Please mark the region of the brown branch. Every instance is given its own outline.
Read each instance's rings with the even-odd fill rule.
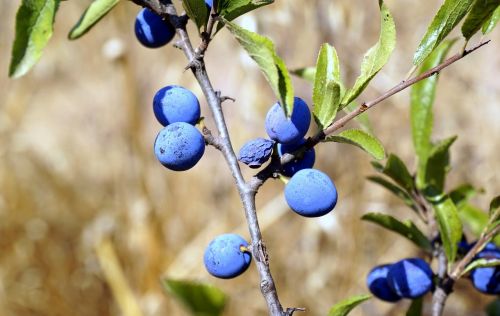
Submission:
[[[261,291],[267,304],[270,316],[288,316],[301,309],[292,308],[285,311],[280,303],[275,285],[270,269],[268,256],[259,225],[257,215],[255,203],[255,192],[248,186],[243,177],[238,163],[237,158],[232,146],[222,110],[221,103],[221,99],[212,86],[205,67],[203,56],[196,52],[193,47],[186,29],[185,17],[178,16],[175,8],[171,1],[165,0],[132,0],[133,2],[151,9],[161,16],[168,18],[170,22],[174,25],[179,41],[175,44],[182,50],[188,61],[188,65],[199,84],[206,98],[217,128],[218,138],[205,133],[205,138],[207,142],[212,142],[222,153],[227,163],[236,184],[243,206],[252,242],[252,252],[261,279],[260,284]]]

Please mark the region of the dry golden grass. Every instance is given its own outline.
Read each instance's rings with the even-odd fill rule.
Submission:
[[[16,81],[6,78],[17,0],[0,2],[0,174],[0,310],[2,315],[188,315],[175,301],[162,293],[158,278],[163,275],[213,282],[231,296],[226,315],[266,315],[265,305],[258,288],[258,275],[254,267],[239,278],[228,281],[216,280],[206,274],[202,262],[203,247],[217,234],[236,230],[247,236],[242,209],[230,175],[219,153],[210,147],[197,167],[184,173],[168,172],[155,160],[151,147],[159,127],[152,114],[151,99],[157,89],[168,84],[182,84],[202,96],[190,72],[182,72],[186,62],[180,51],[173,48],[150,50],[139,46],[131,30],[138,7],[125,0],[91,32],[76,42],[65,40],[68,31],[90,1],[63,1],[56,22],[56,31],[39,64],[28,75]],[[365,293],[364,277],[372,266],[418,254],[416,248],[408,242],[358,219],[366,211],[383,211],[404,218],[411,216],[405,208],[382,190],[364,179],[371,173],[368,156],[348,146],[329,144],[318,149],[317,167],[330,174],[339,189],[339,203],[334,213],[318,220],[301,218],[287,209],[282,196],[282,184],[270,180],[258,195],[258,206],[279,294],[284,304],[309,308],[305,315],[325,315],[332,304],[351,295]],[[436,104],[436,139],[456,134],[460,137],[452,151],[452,172],[449,187],[468,181],[487,190],[476,202],[485,208],[491,196],[500,193],[499,167],[500,135],[499,29],[492,34],[493,43],[442,72]],[[337,47],[346,83],[354,82],[363,53],[378,39],[377,1],[288,0],[261,9],[242,21],[274,39],[280,54],[291,68],[314,65],[319,44],[326,41]],[[220,32],[207,53],[208,70],[216,88],[238,100],[224,104],[235,149],[248,139],[265,135],[263,120],[267,108],[276,101],[262,76],[225,30]],[[439,4],[435,1],[386,1],[397,22],[398,42],[394,55],[361,99],[369,99],[400,81],[410,68],[412,53]],[[412,166],[414,162],[409,127],[409,92],[402,92],[370,111],[374,129],[389,151],[398,153]],[[481,315],[480,308],[491,299],[475,292],[467,281],[460,281],[446,308],[445,315]],[[356,310],[352,315],[401,315],[409,302],[390,305],[373,299]],[[310,101],[312,95],[308,84],[295,79],[297,94]],[[117,42],[124,46],[119,59],[103,52]],[[204,99],[202,109],[209,127],[213,125]]]

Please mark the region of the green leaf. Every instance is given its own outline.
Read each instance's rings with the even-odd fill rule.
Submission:
[[[393,18],[383,1],[379,0],[381,21],[381,30],[379,39],[376,45],[375,45],[368,50],[364,56],[361,66],[361,72],[354,85],[344,96],[341,103],[340,109],[342,109],[356,98],[366,87],[371,80],[381,69],[387,62],[396,44],[396,32]]]
[[[425,167],[424,186],[427,187],[431,187],[439,193],[443,192],[445,181],[446,174],[449,170],[449,147],[453,144],[457,137],[453,136],[444,140],[433,146],[432,150],[430,151],[429,156],[425,164],[424,169]]]
[[[422,315],[423,307],[423,297],[419,297],[421,298],[413,299],[411,304],[409,308],[406,313],[406,316],[420,316]]]
[[[398,186],[388,181],[381,177],[377,176],[368,176],[367,179],[382,186],[394,194],[399,198],[404,201],[404,203],[415,211],[417,211],[417,208],[415,203],[408,193],[405,190]]]
[[[333,142],[350,144],[358,147],[370,154],[374,158],[379,160],[385,158],[385,151],[382,145],[379,140],[372,135],[364,131],[356,129],[348,129],[350,130],[345,130],[338,134],[337,135],[329,136],[324,140],[327,142]]]
[[[345,316],[349,314],[356,306],[371,298],[371,295],[358,295],[341,301],[333,306],[330,310],[328,314],[328,316]]]
[[[459,206],[459,215],[463,223],[469,227],[469,228],[475,236],[479,236],[484,228],[488,222],[488,215],[484,211],[473,205],[468,203]]]
[[[466,183],[460,185],[452,190],[448,193],[449,196],[457,207],[460,208],[460,207],[463,203],[467,203],[470,199],[478,193],[482,193],[485,192],[481,189],[477,189],[470,184]]]
[[[290,70],[290,73],[311,83],[314,83],[315,78],[316,74],[316,67],[303,67],[305,68],[293,69],[295,70]]]
[[[265,5],[272,4],[275,0],[219,0],[217,11],[218,11],[220,16],[224,18],[227,21],[231,21],[240,16],[246,13],[254,10]],[[218,23],[217,27],[217,31],[222,28],[225,22],[223,21]]]
[[[425,235],[421,231],[413,222],[409,220],[402,222],[395,218],[389,215],[378,213],[368,213],[363,215],[361,219],[375,223],[389,230],[399,234],[412,242],[419,247],[426,251],[432,251],[432,247],[429,241]]]
[[[474,0],[445,0],[428,28],[426,33],[422,39],[414,55],[413,61],[414,65],[419,66],[462,19],[468,11]]]
[[[85,11],[76,24],[71,30],[68,36],[69,40],[74,40],[80,37],[86,33],[110,11],[114,8],[114,6],[121,0],[94,0]]]
[[[466,40],[469,40],[475,33],[479,31],[483,24],[488,21],[491,17],[496,8],[500,5],[500,0],[475,0],[463,24],[461,29],[462,33]]]
[[[408,169],[404,163],[399,157],[394,154],[390,154],[387,161],[386,165],[381,172],[388,176],[410,193],[414,188],[414,182],[413,178],[409,172]]]
[[[459,206],[459,214],[460,218],[464,225],[468,226],[470,231],[477,237],[479,237],[484,229],[488,225],[489,219],[488,214],[481,209],[469,203],[465,203]],[[500,235],[492,239],[496,244],[500,246]]]
[[[473,270],[477,268],[499,266],[500,264],[500,259],[491,259],[481,258],[483,259],[479,259],[475,260],[468,265],[461,274],[461,276],[462,276]]]
[[[335,48],[326,43],[321,46],[317,61],[315,78],[313,92],[313,115],[318,126],[322,130],[330,125],[333,121],[337,113],[337,111],[341,98],[341,90],[340,67],[338,57]]]
[[[439,230],[445,253],[448,260],[448,264],[450,265],[454,263],[456,258],[458,244],[462,237],[462,224],[456,206],[450,198],[447,198],[442,201],[433,205],[435,212],[435,216],[438,223]]]
[[[425,165],[429,153],[432,147],[431,141],[431,137],[433,125],[433,105],[435,97],[436,86],[438,79],[438,75],[434,75],[413,85],[411,92],[411,120],[413,141],[420,168]],[[425,61],[420,68],[420,74],[442,63],[450,49],[456,40],[450,40],[442,43]],[[417,183],[422,182],[421,179],[417,179]],[[424,173],[419,172],[417,175]]]
[[[227,298],[225,294],[220,290],[212,285],[190,281],[184,280],[163,279],[163,285],[166,291],[171,294],[188,308],[194,315],[213,316],[221,315],[226,304]]]
[[[500,316],[500,298],[497,298],[486,307],[486,310],[487,316]]]
[[[224,20],[229,30],[235,37],[243,48],[246,50],[250,57],[256,61],[278,99],[285,113],[289,117],[293,111],[294,94],[290,76],[283,60],[276,54],[274,45],[270,39],[253,32],[246,30],[231,22]]]
[[[204,0],[183,0],[182,3],[185,10],[190,19],[195,22],[196,26],[197,26],[198,30],[205,26],[208,20],[210,12]]]
[[[495,28],[497,24],[500,19],[500,6],[498,6],[492,14],[490,18],[486,21],[485,22],[482,27],[482,33],[485,35],[489,33]]]
[[[16,29],[9,71],[9,76],[15,78],[21,77],[31,69],[41,57],[43,49],[47,44],[52,35],[55,16],[59,6],[60,0],[23,0],[17,12],[16,19]]]
[[[490,203],[489,209],[490,217],[493,213],[493,212],[499,208],[500,208],[500,195],[492,199]]]

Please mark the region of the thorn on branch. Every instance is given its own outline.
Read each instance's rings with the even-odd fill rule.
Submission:
[[[285,312],[285,315],[287,316],[291,316],[297,311],[301,312],[305,312],[307,310],[304,308],[300,308],[294,307],[296,308],[287,308]]]
[[[185,66],[184,70],[193,69],[198,69],[202,68],[203,62],[202,60],[203,56],[197,55]]]

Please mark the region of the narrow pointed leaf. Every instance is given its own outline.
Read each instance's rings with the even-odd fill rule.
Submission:
[[[438,223],[439,230],[445,253],[448,260],[448,264],[450,265],[454,263],[456,258],[458,244],[462,237],[462,224],[456,206],[450,198],[445,198],[442,202],[434,204],[435,216]]]
[[[371,295],[358,295],[344,300],[334,305],[330,310],[328,314],[328,316],[345,316],[349,314],[355,307],[372,297]]]
[[[190,19],[194,22],[199,30],[206,25],[210,13],[209,9],[204,0],[183,0],[182,3],[185,10]]]
[[[431,141],[431,137],[433,125],[433,105],[435,97],[436,86],[438,79],[438,74],[417,83],[411,88],[411,120],[413,141],[418,160],[420,165],[424,165],[432,146]],[[420,74],[442,63],[446,56],[449,50],[456,40],[450,40],[442,43],[425,61],[419,69]]]
[[[423,297],[418,298],[414,299],[413,299],[411,304],[409,308],[406,313],[406,316],[420,316],[422,315],[423,307]]]
[[[445,0],[437,13],[434,17],[419,45],[414,55],[413,61],[414,65],[419,66],[431,53],[463,18],[466,14],[474,0]]]
[[[424,167],[425,172],[424,181],[424,187],[431,187],[439,193],[443,192],[445,182],[445,178],[447,173],[449,169],[449,147],[453,144],[457,137],[453,136],[444,140],[433,146],[432,150],[430,152]]]
[[[382,173],[384,172],[384,168],[385,168],[382,164],[376,161],[372,161],[370,162],[372,166],[377,172],[381,172]]]
[[[388,176],[410,193],[414,188],[414,181],[412,176],[409,172],[408,169],[404,163],[399,157],[394,154],[390,154],[387,161],[386,165],[381,172]]]
[[[377,176],[370,176],[366,178],[368,179],[368,180],[378,184],[385,188],[391,192],[403,201],[404,203],[415,211],[417,211],[417,208],[414,201],[406,191],[397,185],[393,184],[393,183],[388,181],[381,177]]]
[[[358,147],[370,154],[374,158],[379,160],[385,158],[385,151],[383,146],[379,140],[372,135],[364,131],[356,129],[348,129],[350,130],[345,130],[338,134],[332,136],[328,136],[324,141],[328,142],[347,143]]]
[[[490,216],[492,215],[494,211],[496,211],[499,207],[500,209],[500,195],[492,199],[490,203],[489,210]]]
[[[220,16],[224,18],[224,20],[231,21],[244,14],[266,5],[272,4],[275,0],[219,0],[218,6],[217,10]],[[219,22],[217,26],[217,31],[224,26],[224,22]]]
[[[195,315],[213,316],[217,316],[221,315],[225,307],[227,299],[226,295],[219,289],[214,286],[207,284],[184,280],[163,279],[162,282],[165,290],[177,299]]]
[[[69,39],[73,40],[78,38],[85,34],[110,11],[116,6],[120,0],[94,0],[85,11],[76,24],[71,30],[68,36]]]
[[[459,216],[461,220],[469,229],[474,235],[474,236],[479,237],[485,228],[488,224],[489,218],[488,214],[481,209],[469,203],[463,203],[459,208]],[[496,244],[500,246],[500,236],[496,236],[493,240]]]
[[[466,203],[473,197],[479,193],[483,193],[484,191],[482,189],[478,189],[472,186],[471,184],[465,183],[451,190],[448,194],[449,196],[459,209],[462,204]]]
[[[53,25],[60,0],[23,0],[17,12],[16,19],[16,29],[14,42],[12,50],[12,55],[9,70],[9,76],[15,78],[21,77],[29,71],[36,63],[40,59],[43,50],[47,44],[53,33]]]
[[[497,24],[500,19],[500,6],[498,6],[493,13],[490,18],[486,21],[484,23],[482,27],[482,33],[485,35],[489,33],[495,28]]]
[[[281,58],[276,54],[274,45],[270,39],[256,33],[246,30],[231,22],[224,20],[230,32],[233,34],[240,44],[247,52],[251,58],[255,60],[266,78],[275,94],[280,101],[286,115],[290,116],[293,108],[294,96],[291,80],[287,67]]]
[[[477,207],[468,203],[459,206],[459,215],[463,223],[468,226],[470,230],[475,236],[479,236],[484,228],[488,222],[488,215],[484,211]]]
[[[429,241],[425,235],[421,231],[413,222],[409,220],[402,222],[392,216],[386,214],[376,213],[366,213],[361,219],[375,223],[406,238],[422,249],[426,251],[431,251],[432,247]]]
[[[348,90],[342,100],[341,109],[357,98],[366,87],[371,80],[381,69],[387,62],[394,49],[396,42],[396,32],[393,18],[388,9],[382,1],[379,1],[380,8],[381,28],[380,36],[377,44],[369,49],[364,56],[361,66],[361,72],[354,85],[350,90]]]
[[[479,259],[475,260],[468,265],[464,270],[461,275],[462,276],[473,270],[477,268],[499,266],[500,264],[500,259],[491,259],[481,258],[483,259]]]
[[[475,0],[463,24],[461,29],[462,33],[466,40],[468,40],[477,32],[481,29],[482,25],[488,21],[491,17],[496,8],[500,5],[500,0]]]
[[[291,74],[303,79],[313,84],[315,79],[316,73],[316,67],[306,67],[297,69],[290,70],[290,72]]]
[[[332,123],[336,115],[341,96],[341,88],[340,69],[338,57],[335,48],[326,43],[321,46],[317,60],[316,69],[313,92],[313,115],[319,129],[323,130],[326,127]]]

